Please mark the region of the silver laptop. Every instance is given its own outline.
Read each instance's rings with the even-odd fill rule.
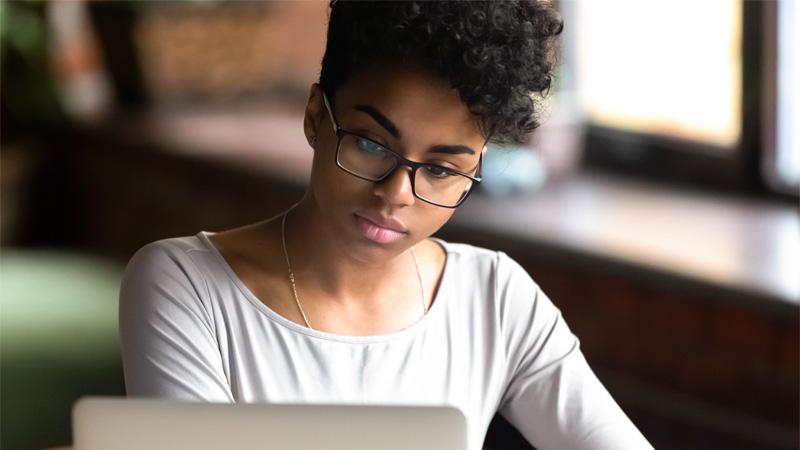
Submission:
[[[275,450],[281,449],[312,450],[328,449],[333,450],[466,450],[466,420],[459,410],[449,407],[371,406],[193,403],[159,400],[90,397],[79,400],[73,409],[73,437],[75,450]]]

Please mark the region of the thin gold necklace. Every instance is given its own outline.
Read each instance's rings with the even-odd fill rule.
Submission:
[[[294,299],[296,304],[305,324],[308,328],[313,330],[310,324],[303,308],[297,292],[295,279],[287,249],[285,235],[285,227],[288,214],[294,207],[293,206],[283,214],[281,225],[281,234],[282,246],[288,270],[288,276]],[[423,310],[423,316],[428,313],[428,308],[426,300],[426,295],[421,273],[419,262],[413,247],[410,248],[414,261],[419,283]]]

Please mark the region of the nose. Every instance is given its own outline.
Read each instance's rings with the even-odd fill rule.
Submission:
[[[413,204],[415,200],[413,193],[411,178],[411,168],[403,166],[398,166],[392,173],[382,180],[374,183],[374,194],[382,198],[387,203],[393,206],[409,206]]]

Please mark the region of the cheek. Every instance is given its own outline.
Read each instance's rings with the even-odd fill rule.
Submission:
[[[363,192],[368,183],[346,173],[337,166],[332,154],[318,152],[314,157],[310,180],[310,185],[315,197],[318,201],[320,208],[328,210],[331,206],[348,205],[354,201],[354,197]]]
[[[418,232],[426,235],[423,237],[427,237],[433,234],[441,228],[452,216],[455,210],[451,209],[438,207],[419,201],[417,204],[419,207],[417,214],[419,218],[417,221],[418,227]]]

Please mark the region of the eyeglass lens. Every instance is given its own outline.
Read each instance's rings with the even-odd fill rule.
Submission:
[[[345,170],[358,177],[373,181],[378,181],[384,178],[394,171],[401,161],[395,154],[374,142],[351,134],[341,133],[337,155],[337,163]],[[424,165],[419,167],[414,178],[414,190],[416,195],[426,201],[443,206],[456,206],[468,192],[472,185],[473,181],[467,177],[437,165]]]

